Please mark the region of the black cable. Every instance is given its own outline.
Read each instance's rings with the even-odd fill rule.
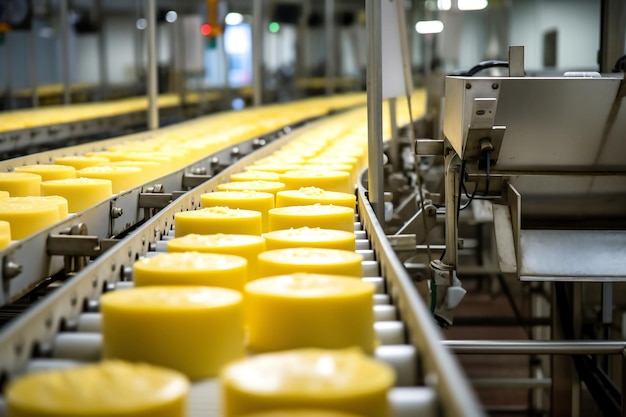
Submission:
[[[623,55],[617,59],[613,69],[612,72],[616,73],[619,72],[626,72],[626,55]]]
[[[509,64],[507,61],[491,60],[483,61],[473,67],[467,71],[459,71],[452,74],[452,75],[465,76],[473,76],[479,72],[489,68],[500,67],[508,68]]]

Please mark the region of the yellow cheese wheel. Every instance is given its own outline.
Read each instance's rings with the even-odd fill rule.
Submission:
[[[56,223],[60,220],[58,204],[46,200],[26,201],[12,200],[15,198],[0,199],[0,220],[6,221],[10,223],[11,233],[12,240],[17,240],[25,238]]]
[[[267,164],[259,164],[253,165],[246,167],[246,170],[262,171],[271,172],[275,173],[282,174],[288,171],[297,170],[302,169],[302,164],[292,163],[271,163]]]
[[[156,256],[139,260],[134,263],[133,274],[133,279],[136,286],[171,285],[195,285],[228,288],[238,291],[242,291],[248,278],[248,268],[246,259],[240,256],[193,252],[173,252],[160,254]]]
[[[343,230],[349,232],[354,232],[354,210],[340,206],[315,204],[307,206],[297,206],[274,208],[268,212],[268,225],[270,231],[303,227],[317,227],[327,229]]]
[[[202,207],[212,207],[221,206],[228,207],[232,209],[237,209],[252,210],[261,212],[262,218],[262,231],[265,232],[268,230],[268,211],[275,206],[275,199],[274,194],[270,193],[254,191],[215,191],[217,192],[206,193],[201,195],[201,203]]]
[[[343,206],[355,210],[356,206],[356,196],[352,194],[324,190],[324,189],[316,187],[304,187],[297,190],[289,190],[281,191],[276,194],[276,207],[285,207],[292,206],[311,205],[316,203],[323,204],[331,204],[337,206]]]
[[[332,349],[352,347],[357,347],[368,353],[373,353],[375,343],[373,305],[374,285],[348,276],[295,273],[295,274],[258,279],[247,284],[245,288],[246,305],[245,320],[248,337],[248,348],[255,352],[266,352],[308,347],[315,347]]]
[[[176,164],[170,156],[161,153],[147,152],[140,152],[133,151],[129,152],[106,152],[101,155],[109,158],[112,162],[129,161],[150,161],[159,163],[165,171],[169,172],[175,169]]]
[[[263,235],[266,241],[266,249],[269,250],[304,247],[334,249],[353,251],[356,249],[356,235],[351,232],[337,230],[303,227],[295,229],[286,229],[269,232]]]
[[[109,159],[104,157],[73,156],[68,156],[64,157],[55,158],[54,163],[61,165],[71,166],[78,170],[92,166],[102,165],[109,162]]]
[[[0,189],[0,199],[2,199],[10,197],[10,195],[8,191],[1,191]]]
[[[87,178],[106,179],[111,181],[112,185],[112,190],[114,194],[130,189],[141,184],[142,178],[142,172],[141,168],[135,167],[95,166],[82,169],[77,171],[77,176]]]
[[[258,211],[235,209],[231,209],[227,207],[208,207],[199,210],[180,212],[175,214],[175,236],[180,237],[189,234],[212,234],[221,233],[244,234],[252,234],[261,235],[262,231],[262,214]]]
[[[105,164],[114,167],[135,167],[141,169],[141,180],[139,180],[139,183],[144,184],[148,182],[156,179],[166,174],[163,169],[160,163],[153,161],[117,161]]]
[[[11,238],[10,223],[6,221],[0,221],[0,250],[2,250],[9,246],[11,242]]]
[[[298,349],[283,352],[262,354],[241,360],[227,366],[220,375],[223,402],[222,407],[224,417],[234,417],[247,413],[278,409],[301,408],[318,408],[358,414],[369,417],[386,417],[390,415],[387,394],[394,382],[394,372],[388,365],[371,359],[357,349],[328,350],[322,349]]]
[[[253,413],[237,416],[240,417],[363,417],[362,415],[350,414],[328,410],[316,409],[285,409],[283,410],[267,411],[265,412]]]
[[[64,219],[69,215],[68,206],[68,201],[63,197],[56,195],[51,195],[49,196],[41,196],[19,197],[11,197],[6,199],[6,202],[14,203],[33,204],[45,204],[46,202],[56,206],[58,210],[60,220]]]
[[[46,181],[41,183],[41,194],[45,196],[52,195],[58,195],[63,197],[67,200],[69,212],[74,213],[80,212],[112,196],[112,181],[104,179],[78,178]]]
[[[234,255],[244,257],[248,262],[248,275],[250,279],[258,277],[258,255],[264,251],[266,246],[264,237],[255,235],[233,234],[216,234],[208,235],[188,234],[188,235],[167,241],[167,252],[180,252],[191,251],[207,253],[213,253]]]
[[[112,360],[93,365],[88,365],[72,368],[31,373],[12,382],[6,390],[6,399],[8,415],[12,417],[68,417],[103,416],[154,417],[186,417],[187,400],[191,386],[185,376],[173,370],[142,364],[135,364]]]
[[[255,180],[257,181],[239,181],[227,183],[219,184],[217,188],[220,191],[246,191],[248,190],[262,192],[266,192],[274,194],[285,189],[285,185],[281,182],[265,181]]]
[[[250,170],[230,175],[230,182],[253,181],[262,181],[279,182],[279,174],[271,172],[263,171],[258,171]]]
[[[288,171],[280,175],[280,182],[284,183],[287,190],[297,190],[303,187],[316,187],[331,191],[347,193],[354,193],[354,188],[350,178],[350,173],[343,171],[317,170],[301,170]]]
[[[32,173],[41,176],[42,181],[72,178],[76,178],[76,169],[72,166],[49,164],[43,164],[39,165],[30,165],[15,167],[15,172]]]
[[[285,275],[299,272],[344,275],[362,278],[362,264],[363,256],[354,252],[334,249],[312,248],[304,248],[292,248],[271,250],[261,253],[258,257],[259,276],[264,277],[276,275]]]
[[[22,172],[4,172],[0,174],[0,189],[8,192],[12,197],[23,196],[40,196],[40,185],[42,180],[40,175]]]
[[[204,378],[216,375],[225,364],[244,355],[243,306],[241,293],[223,288],[195,286],[152,286],[105,293],[101,299],[103,346],[103,357],[132,361],[144,362],[177,370],[192,379]]]

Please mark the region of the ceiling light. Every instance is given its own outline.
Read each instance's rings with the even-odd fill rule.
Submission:
[[[242,14],[233,12],[229,12],[225,17],[225,21],[226,25],[236,26],[242,23],[244,19]]]
[[[147,27],[147,20],[144,18],[139,18],[138,20],[137,18],[136,25],[137,29],[142,30],[146,29]]]
[[[165,20],[169,23],[174,23],[177,19],[177,12],[171,10],[167,12],[165,16]]]
[[[437,0],[437,6],[438,10],[446,10],[444,11],[450,10],[452,5],[452,1],[450,0]]]
[[[443,22],[439,20],[432,20],[430,21],[418,21],[415,26],[415,29],[418,33],[423,34],[439,33],[443,31],[444,27]]]
[[[485,9],[488,5],[488,0],[458,0],[458,6],[459,10],[469,11],[474,10],[481,10]]]

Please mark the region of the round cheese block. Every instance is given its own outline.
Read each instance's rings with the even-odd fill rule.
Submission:
[[[259,276],[264,277],[276,275],[283,275],[301,272],[327,274],[346,275],[358,278],[362,278],[362,264],[363,256],[354,252],[334,249],[312,248],[289,248],[272,250],[261,253],[258,257]]]
[[[245,287],[246,308],[245,319],[248,338],[248,348],[255,352],[265,352],[310,347],[334,349],[352,347],[360,347],[364,352],[373,353],[375,340],[373,305],[374,285],[349,276],[296,273],[290,275],[262,278],[249,283]]]
[[[60,165],[72,166],[77,170],[93,166],[101,165],[109,162],[109,159],[104,157],[98,157],[76,156],[67,156],[63,157],[55,158],[54,163]]]
[[[273,194],[264,192],[252,191],[215,191],[217,192],[206,193],[201,195],[201,203],[202,207],[212,207],[221,206],[228,207],[232,209],[237,209],[252,210],[261,212],[262,218],[262,231],[265,232],[268,230],[268,223],[267,214],[270,209],[274,208],[275,202],[275,198]]]
[[[12,240],[17,240],[25,238],[39,231],[56,223],[60,220],[58,204],[47,200],[26,201],[14,200],[14,198],[0,199],[0,220],[10,223],[11,233]]]
[[[297,206],[274,208],[268,212],[268,226],[270,231],[309,226],[307,227],[317,227],[327,229],[343,230],[349,232],[354,232],[354,210],[341,206],[315,204],[306,206]]]
[[[219,192],[220,191],[252,191],[265,192],[274,194],[285,189],[285,185],[281,182],[265,181],[255,180],[257,181],[239,181],[227,183],[219,184],[217,188]]]
[[[242,294],[236,291],[222,288],[195,286],[150,286],[106,293],[101,299],[103,345],[103,357],[138,362],[144,362],[177,370],[192,379],[204,378],[216,375],[225,364],[244,355],[243,311]]]
[[[11,238],[10,223],[6,221],[0,221],[0,250],[2,250],[9,246],[11,242]]]
[[[350,179],[350,173],[343,171],[317,170],[301,170],[288,171],[280,175],[280,182],[284,183],[287,190],[297,190],[303,187],[316,187],[324,189],[328,191],[333,191],[347,193],[354,193],[354,188]]]
[[[356,196],[353,194],[329,191],[316,187],[304,187],[297,190],[287,190],[281,191],[276,194],[276,207],[300,206],[304,205],[321,204],[331,204],[337,206],[343,206],[355,210],[356,206]]]
[[[136,186],[141,184],[142,178],[142,172],[141,168],[135,167],[95,166],[82,169],[77,171],[77,176],[80,177],[100,179],[106,179],[111,181],[113,194],[116,194],[122,191],[131,189]]]
[[[80,178],[74,178],[70,179],[46,181],[41,183],[41,194],[45,196],[54,195],[58,195],[63,197],[67,200],[69,212],[74,213],[80,212],[112,196],[112,181],[104,179]]]
[[[167,241],[167,252],[179,252],[192,251],[206,253],[213,253],[234,255],[244,257],[248,262],[248,277],[251,279],[258,277],[258,255],[265,250],[265,238],[255,235],[233,234],[216,234],[208,235],[188,234],[188,235]]]
[[[250,170],[230,175],[230,182],[255,181],[260,181],[279,182],[279,174],[271,172],[265,171],[261,171]]]
[[[343,413],[330,410],[314,409],[285,409],[283,410],[277,410],[241,415],[238,417],[363,417],[360,415]]]
[[[106,165],[114,167],[135,167],[141,169],[141,180],[138,181],[142,184],[145,184],[162,176],[165,174],[160,163],[153,161],[117,161],[108,163]]]
[[[246,170],[263,171],[271,172],[275,173],[282,174],[288,171],[301,169],[303,164],[291,163],[269,163],[267,164],[259,164],[253,165],[246,167]]]
[[[69,215],[68,206],[68,201],[63,197],[56,195],[52,195],[48,196],[40,196],[18,197],[11,197],[5,200],[8,202],[14,203],[35,204],[41,204],[47,202],[52,204],[56,206],[58,210],[60,220],[64,219]]]
[[[19,172],[35,174],[40,176],[42,181],[55,180],[59,179],[74,178],[76,177],[76,169],[71,166],[51,164],[42,164],[40,165],[30,165],[15,167],[15,172]]]
[[[212,234],[221,233],[244,234],[252,234],[261,235],[262,231],[262,212],[249,210],[233,209],[226,207],[208,207],[199,210],[180,212],[175,214],[175,236],[180,237],[189,234]]]
[[[387,393],[394,383],[394,372],[388,365],[371,359],[357,349],[328,350],[324,349],[298,349],[283,352],[260,354],[232,363],[223,370],[220,375],[223,402],[222,407],[224,417],[234,417],[247,413],[278,409],[303,408],[318,408],[358,414],[369,417],[386,417],[390,415]]]
[[[10,195],[8,191],[4,191],[0,190],[0,199],[2,199],[10,197]]]
[[[142,364],[135,364],[112,360],[93,365],[87,365],[71,368],[31,373],[19,378],[8,386],[5,397],[9,416],[14,417],[82,417],[86,416],[101,417],[109,416],[148,417],[183,417],[187,415],[186,411],[190,385],[185,376],[173,370]]]
[[[23,172],[2,172],[0,175],[0,190],[7,191],[12,197],[23,196],[40,196],[40,185],[42,180],[40,175]]]
[[[286,229],[269,232],[264,234],[266,242],[266,250],[270,250],[292,248],[302,247],[317,248],[336,249],[350,251],[355,251],[356,247],[356,237],[355,233],[338,230],[302,227],[295,229]]]
[[[156,256],[139,260],[134,263],[133,276],[135,286],[174,285],[193,285],[228,288],[241,292],[248,278],[248,268],[246,259],[239,256],[219,254],[192,252],[174,252],[160,254]]]

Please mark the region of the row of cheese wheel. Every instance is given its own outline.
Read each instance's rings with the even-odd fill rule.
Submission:
[[[226,147],[235,145],[244,140],[270,132],[303,119],[319,116],[333,109],[348,107],[363,103],[364,95],[349,94],[323,99],[311,99],[289,104],[289,112],[284,111],[286,105],[274,105],[237,112],[227,112],[161,129],[155,134],[148,134],[123,141],[119,141],[98,151],[87,152],[81,155],[69,154],[55,158],[52,164],[13,166],[11,172],[0,173],[0,191],[5,191],[12,197],[39,196],[61,196],[67,200],[69,213],[77,213],[104,200],[117,193],[149,182],[174,171],[179,170]],[[4,207],[0,204],[0,221],[9,221],[13,240],[20,240],[60,220],[48,215],[38,215],[37,209],[17,225],[10,214],[4,215]]]
[[[359,350],[294,349],[276,353],[265,353],[230,363],[221,372],[223,415],[245,417],[323,416],[332,417],[367,416],[388,416],[386,392],[393,383],[394,375],[390,368],[367,357]],[[143,365],[105,361],[94,368],[85,367],[52,375],[34,375],[19,380],[9,388],[7,395],[10,416],[57,415],[60,409],[63,415],[102,415],[102,410],[112,406],[110,415],[157,416],[177,417],[187,415],[184,404],[188,389],[186,379],[174,372]],[[355,284],[360,282],[351,278],[297,274],[256,280],[248,283],[248,296],[256,289],[261,296],[268,292],[276,298],[283,291],[293,295],[294,288],[301,290],[303,311],[307,309],[307,298],[323,297],[330,300],[334,295],[320,290],[320,282],[346,283]],[[218,304],[238,298],[236,291],[207,287],[152,287],[137,288],[152,293],[145,301],[166,309],[184,298],[188,309],[202,303],[202,292],[211,292],[210,302]],[[261,239],[269,245],[290,245],[289,239],[318,245],[330,232],[318,229],[299,229],[270,232],[263,237],[248,234],[243,240]],[[219,252],[238,239],[231,235],[187,235],[168,241],[168,250],[187,249],[202,250],[203,246],[213,246]],[[282,158],[289,158],[289,150],[285,149],[279,160],[267,160],[242,175],[252,180],[277,180],[270,174],[281,175],[270,168],[288,163]],[[73,390],[59,389],[68,385],[74,389],[90,378],[108,381],[111,388],[102,395],[95,392],[77,402]],[[130,297],[123,305],[125,310],[137,306],[131,291],[112,293],[103,297],[103,315],[108,303],[113,304],[121,298]],[[344,315],[336,311],[324,317],[316,316],[319,309],[308,312],[311,322],[329,323]],[[330,149],[330,159],[353,152],[354,147]],[[294,153],[322,158],[318,151],[302,146]],[[275,328],[281,327],[276,323],[289,319],[289,311],[272,320]],[[353,248],[353,238],[336,244],[343,249]],[[180,336],[161,337],[155,345],[166,344]],[[140,282],[139,263],[135,269],[136,285]],[[134,351],[144,349],[146,344],[130,347]],[[154,320],[144,320],[145,325],[154,327]],[[363,162],[361,152],[361,161],[352,166],[361,169]],[[371,291],[370,287],[368,308],[371,314]],[[317,281],[317,285],[302,285],[308,281]],[[312,136],[307,142],[311,145],[317,142]],[[290,324],[290,329],[299,324],[297,319]],[[337,137],[342,126],[334,126]],[[169,294],[162,300],[155,294]],[[107,322],[104,318],[103,328],[106,334]],[[353,169],[350,180],[355,178]],[[177,235],[180,224],[176,223]],[[307,327],[301,326],[306,334]],[[36,396],[43,393],[45,398]]]

